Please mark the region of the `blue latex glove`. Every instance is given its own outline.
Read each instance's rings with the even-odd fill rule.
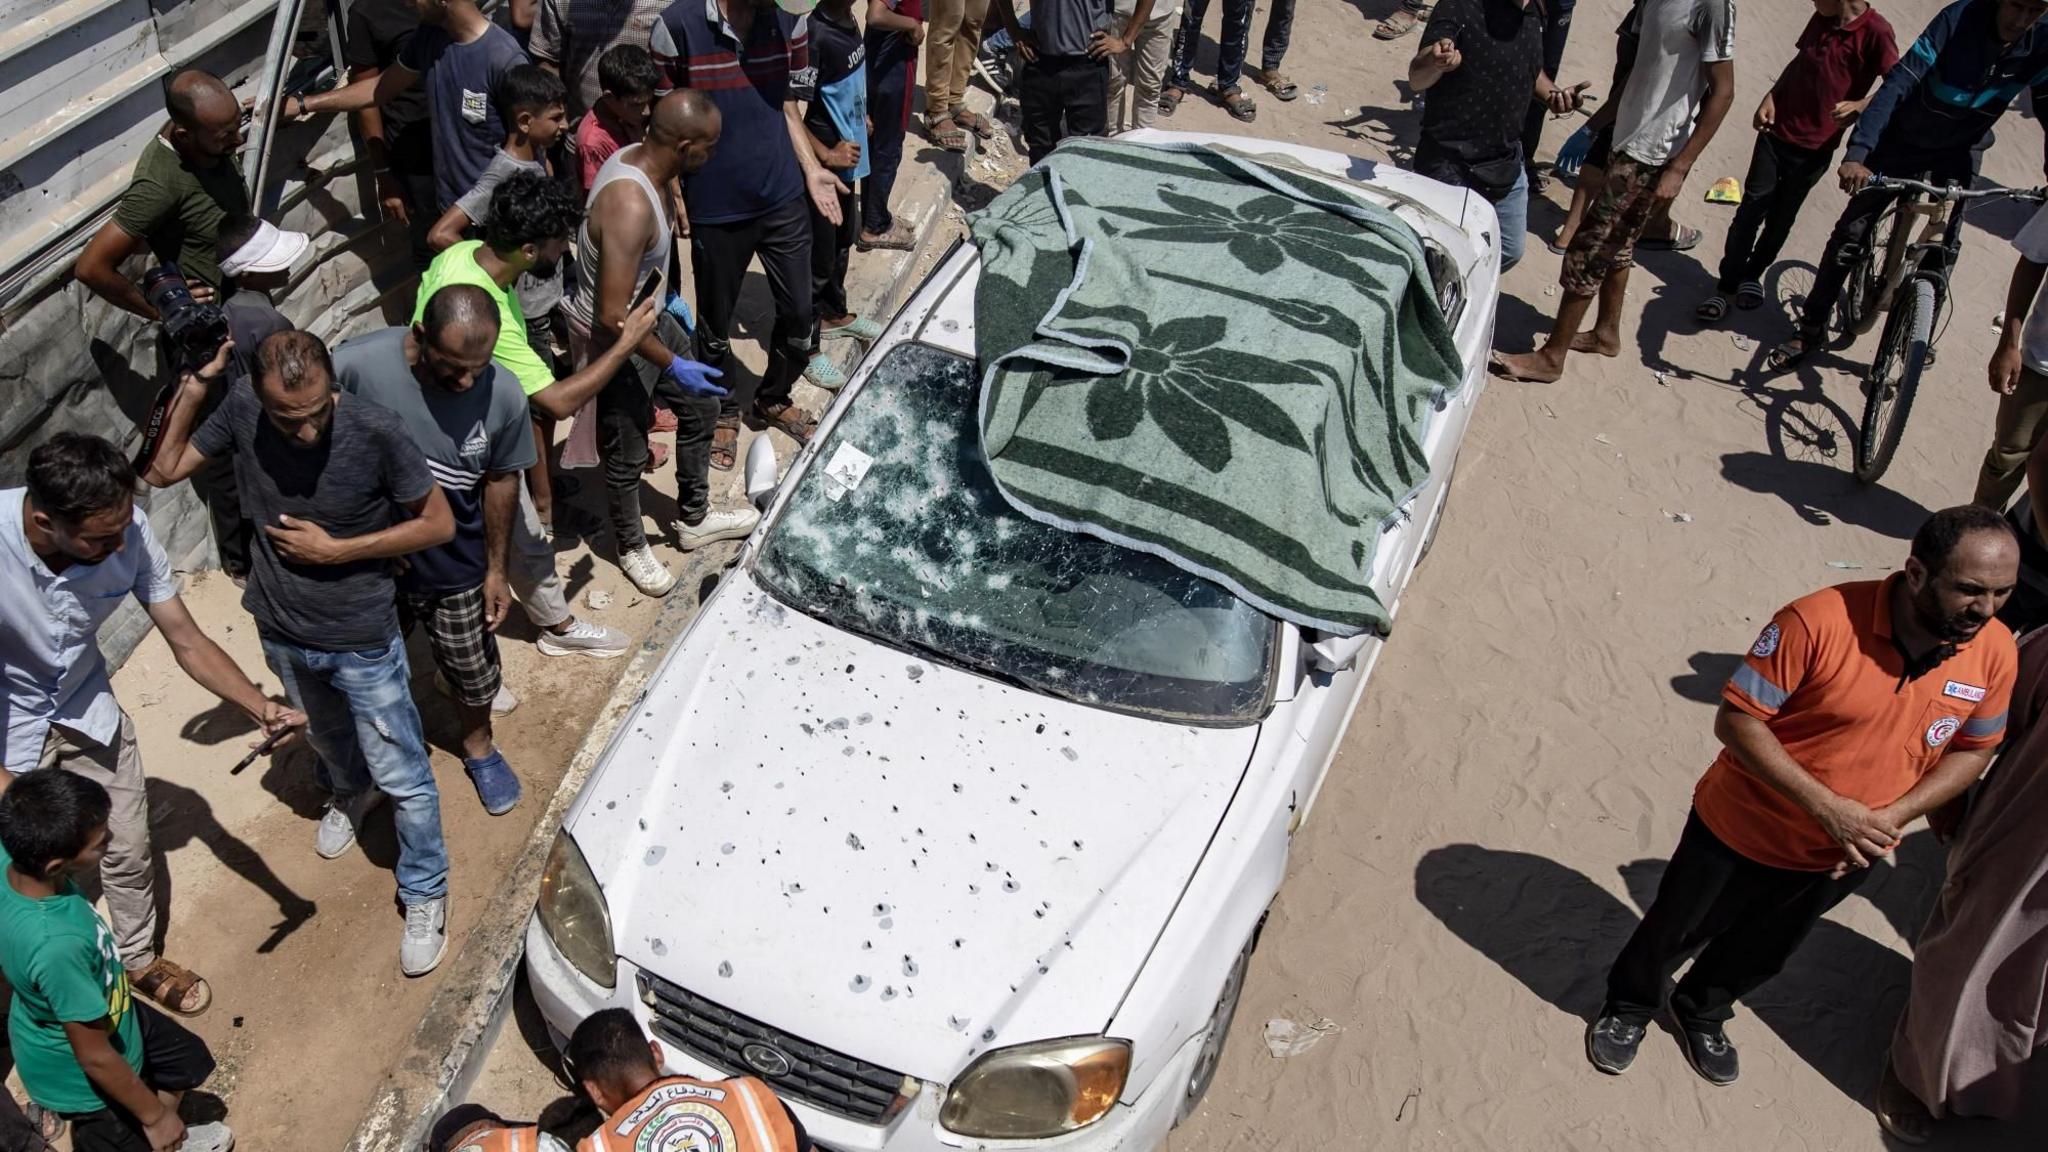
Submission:
[[[1574,175],[1579,172],[1590,150],[1593,134],[1589,123],[1580,126],[1560,148],[1552,170],[1561,175]]]
[[[723,375],[721,371],[676,354],[665,371],[686,394],[701,397],[723,397],[729,394],[727,389],[712,382]]]
[[[679,294],[671,294],[666,300],[665,311],[679,322],[687,333],[694,335],[694,320],[689,307],[684,299]]]

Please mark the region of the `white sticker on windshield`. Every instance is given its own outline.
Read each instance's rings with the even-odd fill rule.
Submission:
[[[825,467],[825,493],[829,499],[836,502],[860,486],[873,463],[873,458],[850,443],[841,442]]]

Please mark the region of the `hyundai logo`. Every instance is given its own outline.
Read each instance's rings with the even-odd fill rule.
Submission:
[[[786,1076],[793,1070],[790,1058],[775,1048],[761,1043],[751,1043],[744,1046],[741,1051],[742,1058],[749,1067],[762,1076],[773,1078]]]

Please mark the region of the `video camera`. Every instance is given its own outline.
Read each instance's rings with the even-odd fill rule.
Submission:
[[[146,271],[141,284],[144,297],[160,318],[169,359],[181,369],[197,373],[209,363],[231,335],[223,310],[215,302],[199,303],[193,299],[186,278],[176,263],[166,263]]]

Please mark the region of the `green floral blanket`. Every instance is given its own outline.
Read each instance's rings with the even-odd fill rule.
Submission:
[[[1071,139],[971,221],[983,259],[975,317],[983,381],[979,418],[984,451],[1004,498],[1030,518],[1154,554],[1220,584],[1267,613],[1337,636],[1387,628],[1388,615],[1369,583],[1381,529],[1428,476],[1419,434],[1430,411],[1458,387],[1464,374],[1413,230],[1385,209],[1303,176],[1202,147]]]

